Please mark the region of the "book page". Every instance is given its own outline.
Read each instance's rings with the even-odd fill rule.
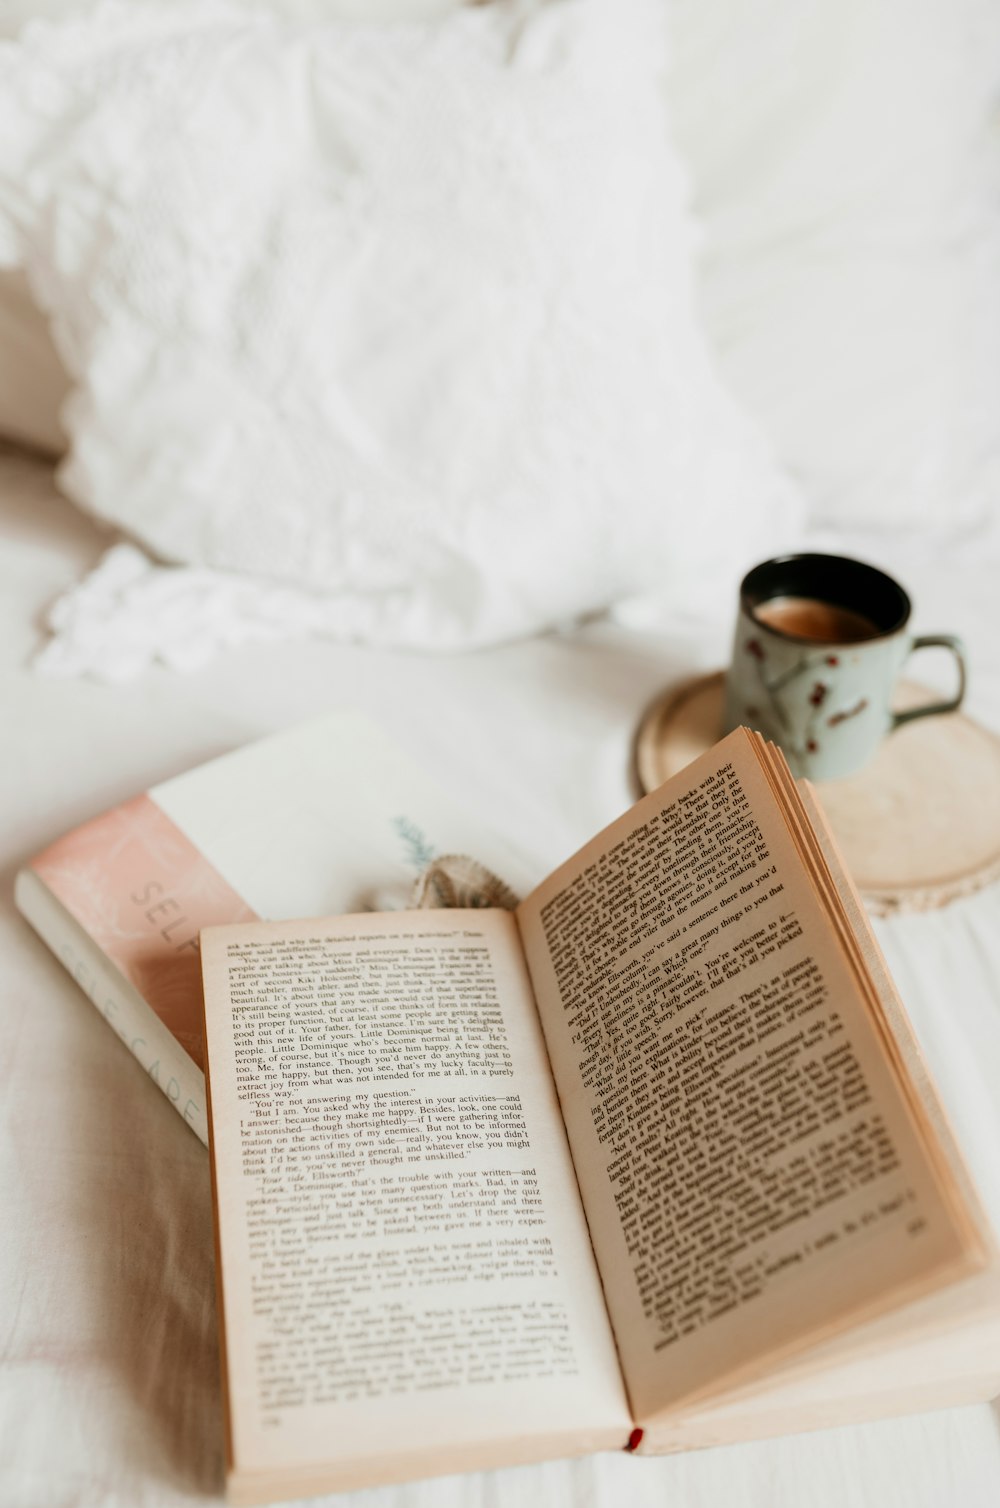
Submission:
[[[850,954],[844,949],[748,734],[740,730],[622,817],[539,887],[519,909],[518,917],[636,1422],[699,1397],[966,1270],[979,1258],[953,1190],[887,1054]]]
[[[604,1302],[513,916],[503,911],[416,911],[208,929],[203,935],[210,1101],[232,1464],[239,1498],[255,1477],[292,1486],[346,1486],[624,1444],[631,1424]]]

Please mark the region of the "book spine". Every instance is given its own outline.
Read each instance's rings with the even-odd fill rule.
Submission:
[[[144,1070],[202,1142],[208,1144],[204,1075],[148,1004],[38,876],[29,868],[16,875],[15,900],[18,909],[115,1031]]]

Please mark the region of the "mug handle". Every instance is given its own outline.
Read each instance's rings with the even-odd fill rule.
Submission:
[[[955,695],[950,699],[892,714],[891,731],[918,718],[955,711],[959,708],[964,698],[967,682],[967,665],[965,647],[960,637],[949,634],[914,636],[908,654],[927,647],[942,647],[952,651],[958,668],[958,686]]]

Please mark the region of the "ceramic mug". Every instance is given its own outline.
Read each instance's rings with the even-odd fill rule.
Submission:
[[[853,774],[871,758],[885,735],[918,718],[950,712],[962,705],[967,675],[964,646],[951,634],[913,636],[906,630],[912,612],[909,597],[899,584],[877,568],[849,558],[820,554],[792,554],[768,561],[752,569],[742,581],[732,662],[726,682],[726,732],[743,723],[757,729],[782,747],[795,774],[819,781]],[[898,713],[892,709],[893,694],[904,662],[915,649],[944,647],[954,655],[958,672],[958,689],[952,698]]]

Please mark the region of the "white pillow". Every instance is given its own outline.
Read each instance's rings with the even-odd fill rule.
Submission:
[[[23,271],[0,268],[0,436],[18,441],[47,454],[62,455],[67,441],[59,415],[69,387],[69,379],[52,340],[47,320],[35,303]],[[5,0],[0,6],[0,38],[14,38],[32,21],[82,15],[83,10],[92,11],[100,0]],[[324,0],[326,11],[344,18],[365,15],[368,19],[425,16],[456,8],[456,0]],[[309,0],[280,0],[283,13],[308,10]],[[240,0],[246,8],[275,8],[278,0]]]
[[[692,166],[698,215],[706,230],[702,251],[702,309],[727,382],[766,430],[780,458],[800,480],[814,523],[921,533],[980,529],[995,512],[1000,486],[1000,10],[995,0],[760,0],[670,0],[674,53],[669,92],[678,143]]]
[[[662,21],[657,0],[634,0],[625,23],[616,0],[559,0],[532,8],[502,3],[420,23],[374,26],[251,15],[230,0],[101,6],[90,18],[31,28],[0,54],[0,260],[24,263],[78,387],[65,412],[73,446],[62,480],[75,499],[170,559],[267,574],[335,594],[341,633],[416,645],[471,644],[524,633],[653,587],[692,597],[725,592],[742,566],[788,541],[794,508],[758,437],[717,386],[693,313],[682,175],[666,138],[661,95]]]

